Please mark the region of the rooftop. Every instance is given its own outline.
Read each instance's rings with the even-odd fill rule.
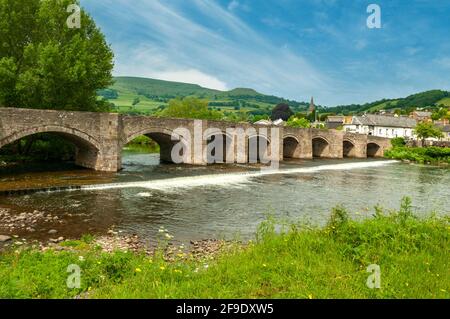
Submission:
[[[419,117],[431,117],[432,113],[431,112],[423,111],[415,111],[413,113],[415,114]]]
[[[448,133],[446,132],[450,132],[450,125],[438,125],[438,126],[442,131]]]
[[[362,116],[354,116],[351,124],[364,125],[373,126],[396,127],[414,128],[418,122],[416,120],[408,117],[391,116],[381,115],[370,114],[366,114]]]

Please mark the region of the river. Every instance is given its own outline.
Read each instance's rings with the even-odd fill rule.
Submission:
[[[303,221],[318,225],[324,225],[329,218],[332,207],[341,204],[348,208],[354,218],[362,218],[372,215],[374,206],[378,204],[387,209],[398,208],[402,196],[411,196],[417,214],[434,211],[439,214],[450,214],[450,169],[405,163],[388,160],[291,160],[283,163],[278,171],[261,171],[260,167],[239,165],[218,165],[203,167],[159,164],[159,155],[125,152],[123,158],[123,170],[115,174],[95,172],[83,169],[60,169],[50,173],[47,166],[38,173],[3,171],[0,176],[0,190],[15,188],[37,188],[48,186],[83,185],[82,189],[41,192],[24,195],[0,196],[0,207],[9,209],[13,214],[28,213],[37,211],[59,217],[60,223],[36,225],[35,231],[29,232],[23,229],[16,229],[13,235],[33,239],[47,239],[49,229],[56,229],[60,237],[75,238],[87,233],[94,234],[103,234],[112,227],[123,234],[135,234],[152,242],[157,238],[158,230],[164,226],[179,243],[208,238],[245,239],[252,238],[259,223],[269,216],[288,222]]]

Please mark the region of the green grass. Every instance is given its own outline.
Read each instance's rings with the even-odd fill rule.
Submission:
[[[260,225],[255,241],[244,247],[238,245],[213,260],[201,261],[182,259],[167,263],[160,256],[152,257],[131,253],[119,252],[110,254],[102,253],[92,245],[92,240],[65,242],[75,251],[71,252],[48,251],[40,252],[31,250],[3,253],[0,257],[0,298],[68,298],[88,292],[89,298],[450,298],[450,256],[448,250],[450,246],[450,229],[448,217],[418,219],[413,216],[410,201],[406,198],[398,211],[387,213],[377,208],[373,218],[357,221],[349,220],[347,212],[342,208],[334,209],[331,220],[325,228],[308,227],[301,224],[286,226],[276,232],[275,222],[269,220]],[[66,285],[68,264],[78,264],[81,268],[81,289],[68,289]],[[381,267],[381,289],[370,289],[365,285],[369,274],[366,270],[372,263]]]
[[[419,148],[419,147],[397,146],[385,151],[385,157],[388,158],[413,161],[422,164],[427,163],[431,163],[435,164],[444,163],[450,164],[450,148],[432,147]]]
[[[372,107],[367,110],[369,112],[374,112],[382,110],[395,108],[396,105],[398,101],[396,100],[390,100],[376,105]],[[388,103],[390,104],[388,108]]]
[[[436,105],[440,105],[442,104],[446,106],[450,106],[450,97],[446,97],[448,98],[444,98],[436,103]]]

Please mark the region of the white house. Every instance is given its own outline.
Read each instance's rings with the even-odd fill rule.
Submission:
[[[413,138],[414,134],[413,130],[417,124],[416,120],[412,118],[399,116],[385,115],[365,114],[365,115],[353,117],[351,123],[344,123],[343,127],[345,131],[376,136],[391,138],[400,137]]]

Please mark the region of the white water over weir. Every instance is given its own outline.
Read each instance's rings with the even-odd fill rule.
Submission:
[[[336,170],[340,171],[367,168],[379,167],[391,164],[398,163],[398,161],[392,160],[385,161],[381,161],[354,163],[349,163],[326,165],[321,165],[312,167],[272,170],[265,169],[255,172],[250,172],[223,174],[215,174],[194,176],[145,181],[104,184],[83,186],[73,190],[85,190],[89,191],[96,190],[122,189],[131,188],[138,188],[163,191],[169,191],[175,189],[183,189],[208,186],[235,186],[244,184],[250,182],[252,178],[269,175],[281,175],[304,174],[322,171],[329,171]]]

